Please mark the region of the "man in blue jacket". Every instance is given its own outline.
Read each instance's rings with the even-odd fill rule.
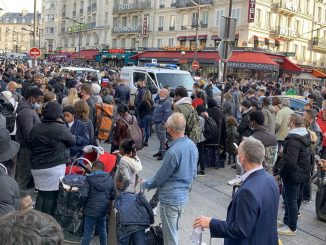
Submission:
[[[155,175],[155,176],[146,181],[142,181],[142,184],[148,189],[160,188],[159,198],[160,204],[160,212],[162,225],[164,244],[173,245],[178,245],[178,223],[184,206],[188,200],[190,186],[197,174],[198,151],[196,146],[185,134],[186,121],[182,113],[173,113],[168,119],[165,126],[167,131],[171,136],[173,140],[169,144],[169,148],[164,156],[162,165]]]
[[[158,100],[155,100],[154,109],[152,119],[155,125],[155,128],[156,134],[160,142],[160,145],[159,152],[153,155],[153,157],[158,157],[157,161],[158,160],[162,160],[166,150],[166,146],[165,145],[167,140],[166,135],[166,133],[165,124],[167,120],[172,113],[172,110],[171,99],[169,96],[169,91],[164,88],[160,90]]]
[[[194,227],[209,228],[212,237],[225,238],[224,245],[274,245],[278,244],[277,225],[277,217],[279,197],[279,191],[274,178],[263,169],[262,163],[264,159],[265,151],[263,144],[258,140],[251,136],[240,144],[237,157],[239,162],[245,170],[245,174],[242,177],[242,183],[228,208],[227,217],[226,221],[204,217],[204,216],[196,218],[193,225]]]

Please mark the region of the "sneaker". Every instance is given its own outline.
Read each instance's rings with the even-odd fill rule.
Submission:
[[[288,226],[284,225],[284,226],[278,229],[278,234],[290,236],[292,236],[296,235],[296,231],[292,231]]]
[[[153,207],[153,212],[154,216],[157,216],[157,207],[155,207],[154,209]]]
[[[159,161],[163,160],[163,155],[161,155],[156,159]]]
[[[303,200],[302,203],[304,204],[308,204],[312,203],[312,200]]]
[[[241,177],[242,176],[238,175],[233,179],[228,181],[228,184],[232,186],[237,185],[239,185],[241,182]]]
[[[34,188],[34,193],[37,194],[38,194],[38,189]]]
[[[298,217],[301,217],[301,213],[299,211],[298,213]]]
[[[148,146],[148,142],[145,141],[143,144],[143,146],[147,147]]]
[[[158,153],[154,154],[153,157],[158,157],[162,155],[159,151]]]
[[[205,176],[205,171],[203,170],[201,170],[197,172],[197,176]]]
[[[236,169],[236,165],[232,165],[231,168]]]

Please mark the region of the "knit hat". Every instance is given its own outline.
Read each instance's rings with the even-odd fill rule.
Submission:
[[[243,106],[249,109],[252,105],[250,101],[249,100],[245,100],[240,104]]]
[[[103,103],[108,104],[112,104],[113,100],[113,96],[112,96],[108,94],[102,97]]]
[[[95,83],[92,83],[91,86],[92,86],[92,90],[93,94],[99,94],[101,90],[101,86]]]
[[[47,103],[46,103],[42,113],[43,119],[44,120],[48,121],[52,121],[57,120],[57,119],[62,117],[62,110],[60,105],[56,102],[49,102]]]
[[[73,115],[76,115],[76,111],[74,107],[72,106],[68,106],[64,108],[62,112],[62,113],[67,112],[68,112]]]

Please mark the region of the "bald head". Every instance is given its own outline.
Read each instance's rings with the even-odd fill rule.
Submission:
[[[168,89],[164,88],[160,90],[159,95],[160,99],[166,99],[164,98],[168,97],[169,93]]]

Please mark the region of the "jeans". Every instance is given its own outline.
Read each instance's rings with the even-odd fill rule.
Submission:
[[[282,193],[284,201],[285,206],[284,223],[285,224],[293,231],[297,230],[297,225],[298,213],[300,208],[301,202],[301,193],[303,186],[303,184],[297,184],[285,179],[283,179],[283,193]]]
[[[160,203],[160,214],[162,225],[164,244],[167,245],[178,245],[178,223],[182,213],[183,207],[182,205],[172,205]]]
[[[31,169],[30,156],[30,152],[28,148],[26,147],[21,147],[18,152],[17,164],[17,168],[16,179],[19,186],[21,190],[26,190],[30,187],[28,185],[31,183],[32,179]]]
[[[156,134],[160,142],[160,146],[159,151],[163,156],[165,154],[166,148],[165,143],[166,145],[166,130],[163,124],[159,123],[157,124],[155,124],[155,128]]]
[[[120,240],[118,244],[121,245],[141,245],[148,244],[145,235],[145,230],[141,230],[136,232],[135,232],[127,236],[123,239]]]
[[[203,141],[198,143],[197,142],[197,147],[199,155],[198,161],[198,165],[200,166],[201,171],[204,171],[205,169],[205,141]]]
[[[100,245],[107,245],[107,240],[106,221],[106,216],[102,217],[95,217],[85,216],[84,229],[83,237],[82,240],[81,245],[89,245],[91,241],[95,231],[95,227],[97,227],[97,229],[100,241]]]
[[[147,142],[150,136],[150,126],[151,116],[149,115],[147,115],[143,117],[140,120],[140,127],[143,131],[144,129],[144,141]]]
[[[39,189],[37,196],[35,204],[35,210],[37,210],[43,213],[45,213],[49,215],[54,216],[55,211],[57,204],[57,202],[59,191],[40,191]]]

